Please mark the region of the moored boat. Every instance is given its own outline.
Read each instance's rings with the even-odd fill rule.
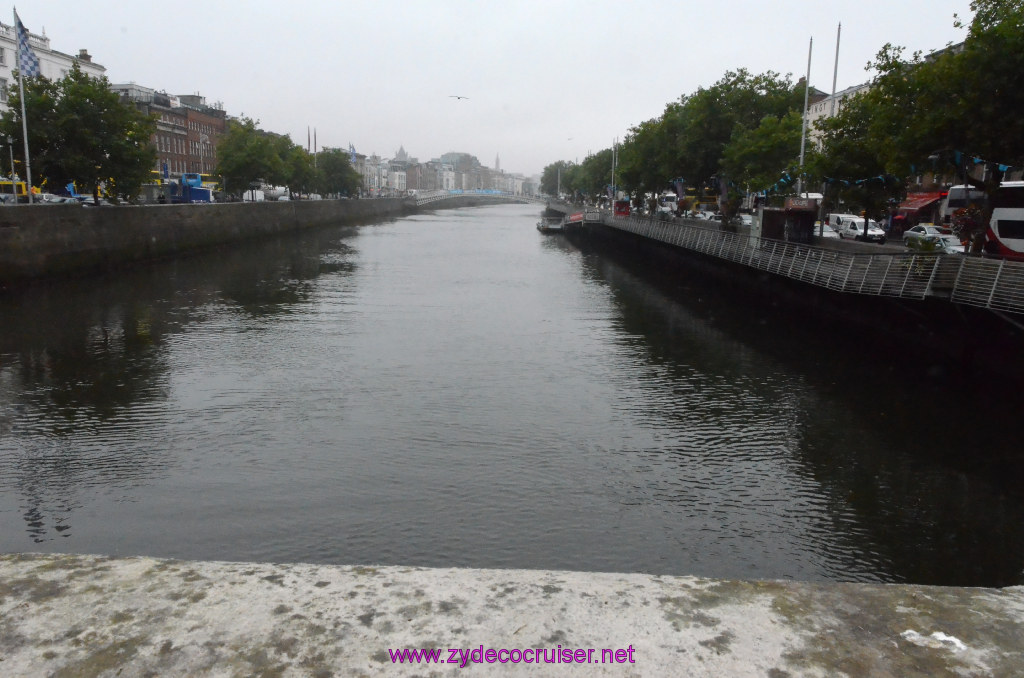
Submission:
[[[563,229],[562,225],[563,219],[560,217],[546,217],[537,223],[537,230],[543,233],[549,234],[552,233],[560,233]]]

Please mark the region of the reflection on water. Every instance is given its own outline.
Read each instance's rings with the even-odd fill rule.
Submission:
[[[977,432],[946,417],[920,416],[921,405],[963,396],[948,384],[916,384],[901,375],[848,358],[845,350],[792,351],[793,344],[820,348],[835,342],[770,312],[730,298],[696,276],[647,268],[535,233],[535,208],[500,206],[419,215],[391,223],[297,234],[101,278],[87,278],[9,293],[0,304],[0,550],[93,552],[197,558],[636,571],[742,577],[1001,585],[1020,582],[1024,555],[1022,496],[1007,478],[1019,478],[1018,430]]]

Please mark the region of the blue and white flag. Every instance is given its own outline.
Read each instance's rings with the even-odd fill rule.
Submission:
[[[14,15],[16,26],[16,35],[19,57],[19,71],[23,77],[36,77],[40,75],[40,65],[38,57],[32,50],[29,44],[29,34],[15,11]]]

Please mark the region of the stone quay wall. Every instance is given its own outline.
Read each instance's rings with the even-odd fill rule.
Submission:
[[[106,269],[148,260],[161,259],[204,248],[311,227],[362,223],[410,213],[418,210],[413,202],[400,199],[375,199],[371,200],[341,200],[99,207],[72,205],[35,206],[23,205],[0,208],[0,286],[43,277]],[[430,207],[453,207],[472,203],[472,198],[462,197],[434,204]]]

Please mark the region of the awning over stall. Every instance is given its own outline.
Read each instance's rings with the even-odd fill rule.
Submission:
[[[904,202],[902,202],[898,208],[900,212],[916,212],[942,199],[944,193],[938,192],[929,192],[927,193],[917,193],[909,194]]]

